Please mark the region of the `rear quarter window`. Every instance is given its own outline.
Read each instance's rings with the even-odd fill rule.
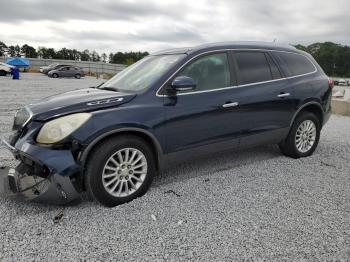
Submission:
[[[286,66],[288,71],[286,73],[287,76],[296,76],[311,73],[315,71],[316,69],[312,62],[305,56],[300,54],[292,53],[280,52],[276,52],[277,56],[283,61]]]

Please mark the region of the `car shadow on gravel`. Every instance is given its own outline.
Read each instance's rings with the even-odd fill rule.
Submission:
[[[262,146],[243,150],[233,150],[227,151],[214,155],[206,156],[166,168],[161,174],[155,177],[153,184],[151,188],[159,187],[165,185],[179,181],[184,181],[184,180],[202,176],[208,178],[214,173],[227,170],[234,169],[234,168],[256,163],[279,157],[283,157],[279,149],[276,145],[270,145],[266,146]]]

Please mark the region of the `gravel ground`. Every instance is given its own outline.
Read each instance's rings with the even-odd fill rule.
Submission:
[[[0,261],[21,261],[36,260],[55,261],[59,260],[118,261],[192,261],[273,260],[350,261],[350,118],[333,115],[323,130],[320,144],[312,157],[295,160],[282,156],[275,145],[228,153],[186,164],[165,172],[156,178],[151,189],[145,196],[127,204],[109,209],[96,203],[84,202],[76,206],[62,207],[0,199]],[[13,81],[8,78],[0,78],[0,132],[6,132],[10,127],[14,110],[24,104],[52,94],[80,87],[91,86],[102,81],[92,78],[76,79],[48,79],[42,75],[24,74],[21,81]],[[1,148],[0,153],[0,165],[14,165],[11,155]],[[54,223],[54,217],[63,214],[58,223]]]

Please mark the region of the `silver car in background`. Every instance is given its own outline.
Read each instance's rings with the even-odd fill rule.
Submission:
[[[48,74],[48,72],[50,72],[52,70],[58,69],[65,66],[74,66],[70,64],[61,64],[55,63],[53,64],[52,64],[48,66],[44,67],[40,67],[40,72],[44,74]]]
[[[52,70],[48,72],[48,76],[53,78],[64,77],[74,77],[78,79],[85,76],[84,72],[81,68],[73,66],[66,66],[56,69]]]

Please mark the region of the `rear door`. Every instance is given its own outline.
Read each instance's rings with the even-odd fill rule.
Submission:
[[[243,147],[271,142],[279,142],[288,130],[295,108],[294,92],[293,88],[288,85],[288,80],[284,78],[278,65],[269,52],[248,50],[244,51],[237,50],[232,52],[232,56],[237,74],[239,94],[239,105],[241,113],[241,117],[242,137],[240,142]]]

